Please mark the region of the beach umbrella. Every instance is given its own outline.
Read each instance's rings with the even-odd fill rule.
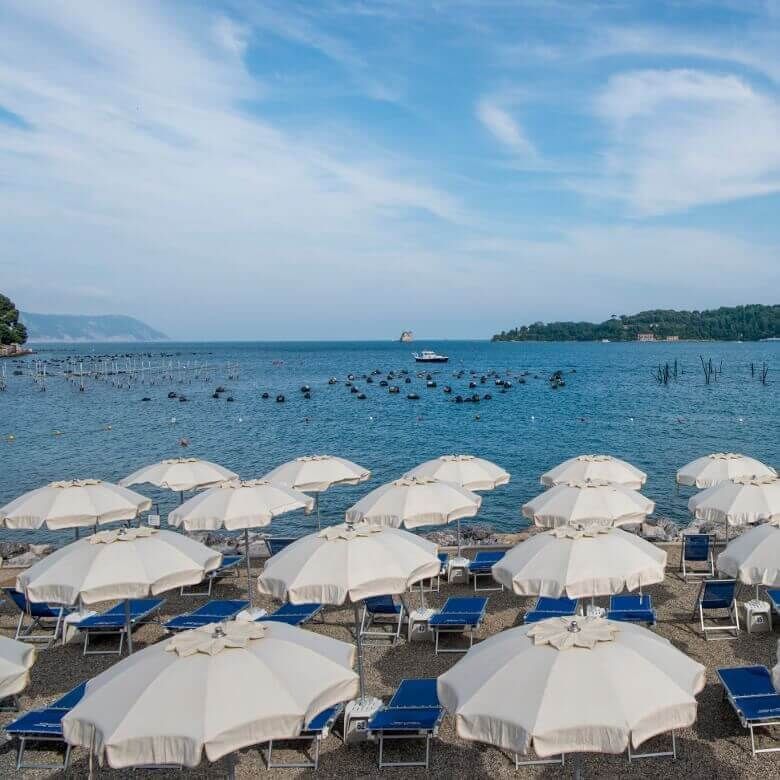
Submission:
[[[76,529],[100,525],[111,522],[132,520],[151,508],[151,500],[122,486],[95,479],[82,479],[66,481],[57,481],[25,493],[0,509],[0,517],[7,528],[17,530],[35,530],[45,527],[49,530]]]
[[[630,591],[664,581],[667,552],[638,536],[619,529],[594,525],[589,527],[562,526],[535,535],[511,548],[492,569],[493,579],[521,596],[533,596],[581,598],[618,594],[625,588]]]
[[[111,767],[176,765],[193,767],[199,764],[204,753],[211,762],[249,745],[298,736],[307,722],[324,710],[353,697],[358,690],[357,675],[353,672],[354,646],[279,622],[227,622],[187,631],[151,646],[117,663],[88,682],[83,698],[62,720],[63,734],[68,744],[86,747]]]
[[[465,517],[474,517],[479,510],[482,500],[480,496],[455,483],[441,481],[428,477],[406,476],[375,489],[360,500],[347,511],[346,518],[348,522],[367,522],[373,525],[384,525],[397,528],[402,525],[411,529],[427,525],[440,525],[457,521],[458,553],[460,557],[460,520]]]
[[[565,483],[554,486],[522,506],[522,514],[539,526],[548,528],[571,523],[590,524],[595,523],[612,526],[642,522],[655,508],[654,502],[633,489],[601,480]]]
[[[245,538],[248,600],[252,603],[251,570],[248,529],[268,526],[274,517],[284,513],[301,509],[311,513],[314,506],[314,499],[292,488],[263,480],[235,481],[222,482],[189,499],[168,515],[168,524],[177,527],[182,527],[187,531],[209,531],[223,528],[230,531],[243,530]]]
[[[30,675],[30,670],[36,659],[36,647],[4,636],[0,636],[0,700],[16,695],[25,689],[29,683]]]
[[[727,536],[730,527],[765,522],[780,521],[780,479],[776,476],[769,475],[760,477],[741,477],[720,482],[690,498],[688,505],[689,511],[699,520],[725,524]]]
[[[775,470],[760,461],[738,453],[725,453],[721,452],[707,455],[690,462],[677,471],[676,480],[678,485],[702,488],[712,487],[720,482],[737,478],[754,476],[759,477],[776,476]]]
[[[192,458],[172,458],[146,466],[134,472],[118,483],[126,488],[133,485],[146,483],[180,493],[180,502],[183,502],[183,492],[210,486],[228,480],[237,479],[239,475],[219,465],[209,461]]]
[[[360,601],[373,596],[402,594],[417,582],[437,576],[441,564],[437,556],[438,548],[434,543],[406,531],[388,527],[349,523],[332,526],[300,538],[269,559],[258,581],[258,591],[293,604],[310,603],[341,605],[348,601],[352,602],[354,610],[361,698],[365,700],[365,687],[360,630]]]
[[[330,455],[311,455],[300,457],[279,466],[267,473],[262,478],[271,482],[285,484],[303,492],[314,493],[318,528],[320,527],[319,494],[336,485],[357,485],[369,479],[371,472],[363,467],[346,459]]]
[[[471,491],[492,490],[509,482],[511,476],[504,469],[487,460],[467,454],[454,454],[441,456],[423,463],[408,471],[404,476],[427,478],[454,483]]]
[[[540,481],[543,486],[550,487],[560,484],[575,482],[596,481],[605,481],[639,491],[645,483],[647,478],[646,474],[628,462],[608,455],[596,454],[587,454],[568,459],[542,475]]]
[[[620,753],[629,748],[635,749],[653,736],[693,725],[697,715],[696,697],[705,685],[705,667],[682,653],[668,640],[639,625],[589,618],[554,618],[504,631],[474,646],[464,658],[438,678],[438,696],[444,708],[455,717],[457,734],[464,739],[490,743],[520,755],[532,749],[542,758],[573,752]]]
[[[129,600],[155,595],[172,589],[200,583],[208,572],[218,568],[222,558],[221,554],[181,534],[144,526],[114,531],[102,531],[58,549],[20,574],[15,585],[32,602],[51,602],[64,605],[89,604],[109,600],[126,600],[128,651],[132,653]]]
[[[773,524],[762,524],[750,529],[732,540],[718,556],[717,567],[720,574],[737,579],[746,585],[755,585],[758,596],[758,586],[780,587],[780,529]]]

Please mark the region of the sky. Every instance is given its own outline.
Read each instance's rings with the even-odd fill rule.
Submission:
[[[0,288],[27,312],[133,315],[177,339],[387,339],[406,329],[428,338],[485,338],[500,330],[539,320],[601,319],[651,308],[705,308],[746,303],[777,303],[780,286],[780,0],[622,0],[214,0],[169,2],[100,0],[2,0],[0,11]]]

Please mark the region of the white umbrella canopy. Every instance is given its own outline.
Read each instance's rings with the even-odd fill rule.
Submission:
[[[50,530],[90,527],[111,522],[131,520],[151,508],[151,500],[133,491],[119,485],[95,479],[79,479],[81,480],[58,481],[25,493],[0,509],[0,517],[7,528],[18,530],[37,530],[44,526]]]
[[[764,477],[777,475],[774,469],[755,459],[738,453],[711,453],[695,460],[678,469],[676,476],[677,485],[705,488],[711,487],[723,481],[743,477]]]
[[[238,478],[237,474],[215,463],[194,458],[173,458],[143,467],[120,481],[119,484],[126,487],[131,485],[147,483],[163,488],[182,493],[187,491],[212,485],[221,482]]]
[[[780,586],[780,529],[770,524],[762,524],[750,529],[729,542],[726,548],[718,555],[717,566],[719,573],[739,580],[748,585],[775,587]]]
[[[695,697],[705,686],[705,669],[652,631],[635,625],[592,618],[555,618],[508,630],[481,642],[438,679],[438,694],[443,707],[456,718],[456,733],[465,739],[486,742],[522,755],[533,748],[538,756],[545,757],[572,752],[622,753],[630,743],[633,749],[655,735],[692,725],[696,718],[697,704]]]
[[[727,527],[764,522],[780,521],[780,477],[770,475],[761,477],[741,477],[720,482],[698,493],[689,500],[688,507],[696,519],[714,522],[726,523]]]
[[[542,475],[539,482],[544,486],[549,487],[564,483],[592,481],[605,481],[639,491],[645,483],[647,478],[646,474],[628,462],[608,455],[596,454],[587,454],[568,459]]]
[[[617,528],[607,528],[595,525],[585,528],[562,526],[546,532],[539,533],[511,548],[492,569],[494,579],[520,596],[533,596],[581,598],[618,594],[625,588],[630,591],[664,581],[667,553],[646,540]]]
[[[330,455],[311,455],[297,458],[281,465],[264,475],[263,479],[277,483],[285,484],[304,492],[323,492],[335,485],[356,485],[367,480],[372,472],[344,458]]]
[[[14,695],[24,690],[29,683],[30,675],[30,670],[36,659],[36,647],[4,636],[0,636],[0,699]]]
[[[540,527],[554,527],[571,523],[591,524],[596,523],[610,526],[641,522],[645,517],[653,512],[655,507],[655,503],[633,489],[601,480],[576,482],[559,484],[540,494],[522,507],[522,514]]]
[[[405,477],[421,477],[454,483],[471,491],[491,490],[509,482],[510,474],[499,466],[487,460],[469,454],[452,454],[442,456],[425,462],[406,472]]]
[[[453,482],[445,482],[429,477],[407,476],[376,488],[347,510],[346,519],[350,522],[364,522],[396,528],[403,526],[412,529],[427,525],[440,525],[476,515],[480,508],[482,500],[480,496]]]
[[[210,762],[249,745],[298,736],[306,723],[325,709],[355,696],[359,685],[353,667],[355,651],[352,645],[281,623],[228,622],[185,632],[166,642],[157,643],[120,662],[88,682],[83,699],[63,719],[63,733],[68,744],[87,747],[112,768],[168,764],[193,767],[199,764],[204,752]]]
[[[248,529],[268,526],[274,517],[287,512],[303,509],[308,513],[314,509],[314,498],[285,485],[271,483],[265,480],[234,481],[222,482],[191,498],[168,515],[168,523],[175,527],[182,527],[187,531],[200,531],[221,529],[244,531],[246,553],[245,558],[250,606],[252,602],[251,575]]]

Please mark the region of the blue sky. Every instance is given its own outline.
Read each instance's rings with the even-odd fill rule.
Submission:
[[[47,0],[4,0],[0,7],[0,288],[28,311],[132,314],[176,337],[205,339],[392,338],[407,327],[426,337],[486,337],[497,330],[540,319],[597,319],[650,307],[696,308],[752,302],[777,303],[780,275],[780,2],[489,0],[236,0],[168,3]]]

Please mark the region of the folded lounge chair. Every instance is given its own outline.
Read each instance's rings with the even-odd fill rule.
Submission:
[[[295,604],[285,603],[273,612],[257,619],[260,621],[270,621],[287,623],[288,625],[299,626],[308,621],[320,613],[323,608],[321,604],[312,603],[300,604]]]
[[[474,633],[480,626],[484,618],[488,601],[486,597],[449,597],[441,610],[430,618],[429,624],[434,631],[435,637],[435,653],[459,653],[466,652],[473,644]],[[457,648],[439,649],[440,633],[462,633],[467,630],[469,634],[469,643],[467,648]]]
[[[607,615],[607,619],[618,621],[644,623],[651,625],[656,624],[656,614],[652,604],[652,597],[648,594],[624,594],[611,596]]]
[[[446,575],[449,558],[449,554],[445,552],[439,552],[437,555],[441,564],[440,569],[436,576],[428,580],[422,581],[420,583],[421,590],[429,592],[440,592],[440,587],[441,577]]]
[[[312,741],[314,745],[314,754],[309,760],[296,762],[273,762],[272,754],[274,742],[269,740],[265,755],[267,769],[282,768],[309,768],[316,771],[318,767],[321,743],[329,734],[333,726],[343,711],[344,704],[339,704],[323,711],[306,724],[304,728],[297,737],[281,740],[285,742],[296,740]]]
[[[42,642],[53,643],[59,638],[65,616],[72,612],[75,608],[48,604],[29,602],[24,593],[12,588],[3,588],[20,613],[15,635],[15,639],[31,642]],[[43,632],[36,634],[36,630]]]
[[[405,612],[403,603],[399,603],[390,595],[371,597],[364,599],[360,627],[360,634],[362,639],[391,641],[394,646],[399,640]],[[380,625],[391,626],[391,631],[384,630]]]
[[[365,726],[368,738],[379,740],[379,751],[378,764],[380,768],[408,766],[429,767],[431,738],[437,734],[444,712],[437,695],[437,679],[409,679],[403,680],[388,703],[374,714]],[[422,739],[425,743],[424,760],[391,762],[384,761],[384,743],[385,739]]]
[[[173,618],[164,624],[164,628],[171,632],[178,632],[202,627],[209,624],[223,622],[234,618],[241,611],[249,606],[249,602],[245,600],[233,599],[235,600],[212,600],[193,611]]]
[[[504,551],[478,551],[472,561],[470,561],[468,566],[469,574],[473,579],[475,592],[484,591],[503,590],[503,585],[495,585],[492,575],[492,566],[503,558],[505,553]],[[490,581],[494,583],[493,586],[480,588],[478,587],[479,577],[487,577]]]
[[[271,537],[264,539],[270,555],[271,556],[275,555],[297,540],[297,538],[289,537],[283,537],[269,538]]]
[[[18,739],[16,769],[32,768],[45,769],[67,769],[69,765],[71,748],[64,740],[61,721],[64,716],[80,701],[84,694],[86,683],[85,681],[61,697],[46,708],[27,712],[4,728],[9,737]],[[24,755],[29,742],[52,743],[64,747],[64,755],[62,764],[46,764],[24,763]]]
[[[780,747],[768,748],[756,748],[754,729],[758,727],[780,726],[780,695],[775,690],[769,670],[763,666],[746,666],[748,667],[720,668],[717,672],[724,689],[724,695],[728,700],[744,728],[750,731],[751,749],[754,757],[759,753],[780,751]]]
[[[542,620],[554,617],[569,617],[575,615],[578,605],[578,600],[563,596],[558,598],[546,597],[539,597],[536,602],[532,610],[526,612],[524,619],[524,623],[533,623]]]
[[[701,628],[706,640],[710,638],[707,634],[722,631],[731,631],[736,636],[740,632],[739,617],[736,601],[737,580],[705,580],[701,584],[694,611],[694,618],[698,611]],[[714,625],[710,622],[717,618],[723,619],[723,614],[713,616],[713,612],[721,613],[725,610],[727,614],[727,623]],[[710,620],[709,625],[704,621],[708,616]]]
[[[84,636],[83,655],[94,654],[117,654],[121,655],[127,630],[127,622],[126,605],[124,600],[106,612],[88,617],[75,625]],[[145,622],[149,622],[150,617],[159,610],[166,600],[161,598],[149,598],[147,599],[131,599],[129,603],[130,609],[130,630]],[[89,650],[89,641],[94,635],[105,636],[115,634],[119,636],[118,650]]]
[[[682,538],[683,542],[680,565],[683,577],[686,581],[689,577],[714,577],[715,573],[714,560],[712,547],[713,543],[712,537],[707,534],[683,534]],[[707,567],[695,569],[692,564],[703,564]]]
[[[196,596],[211,596],[213,585],[219,581],[233,574],[245,558],[241,555],[228,555],[223,557],[221,565],[216,569],[208,573],[204,579],[199,585],[191,586],[182,586],[180,589],[180,595],[189,597]]]

